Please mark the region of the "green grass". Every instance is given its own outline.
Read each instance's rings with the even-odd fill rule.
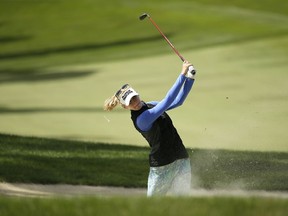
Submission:
[[[145,146],[146,142],[134,129],[128,113],[121,110],[109,113],[102,112],[102,102],[125,83],[130,83],[146,101],[162,99],[174,81],[181,67],[181,63],[148,20],[140,22],[137,17],[145,11],[151,14],[157,23],[183,55],[192,62],[198,70],[197,81],[185,104],[180,108],[170,112],[176,126],[186,146],[193,148],[222,149],[264,151],[288,151],[286,130],[288,121],[287,104],[287,90],[288,20],[287,1],[279,0],[273,2],[263,1],[260,5],[258,1],[210,1],[206,0],[188,1],[111,1],[77,1],[73,0],[49,1],[21,1],[1,1],[0,10],[0,131],[4,133],[64,139]]]
[[[143,147],[86,142],[68,141],[51,139],[13,136],[0,134],[0,181],[9,182],[35,183],[48,184],[61,184],[104,185],[113,186],[136,187],[146,187],[149,169],[148,160],[149,149]],[[194,188],[217,189],[270,190],[287,191],[288,172],[287,174],[288,153],[249,152],[239,151],[192,149],[189,152],[191,157],[192,173],[193,177],[192,182]]]
[[[52,198],[48,199],[22,198],[0,198],[1,205],[0,208],[1,216],[18,216],[20,211],[22,216],[31,216],[40,214],[44,216],[49,215],[61,216],[66,215],[74,216],[79,215],[106,215],[104,216],[117,215],[121,216],[130,215],[137,215],[141,216],[152,215],[162,215],[168,216],[177,215],[218,216],[229,215],[238,216],[243,215],[260,216],[282,216],[286,215],[288,208],[288,203],[287,199],[248,198],[249,199],[241,198],[165,198],[160,199],[130,198],[125,199],[117,198],[108,198],[104,199],[98,198],[78,198],[74,199]]]
[[[0,167],[0,180],[10,182],[20,182],[50,184],[64,183],[71,184],[96,185],[122,186],[131,187],[141,187],[145,186],[147,179],[147,174],[149,170],[146,158],[149,149],[139,147],[116,145],[111,145],[100,143],[96,143],[65,141],[41,138],[28,138],[22,137],[1,135],[0,147],[1,151]]]
[[[130,113],[122,109],[118,109],[112,112],[103,112],[102,106],[105,99],[109,97],[121,86],[125,83],[131,84],[140,94],[142,99],[146,101],[162,99],[174,81],[181,66],[173,54],[165,56],[131,60],[109,63],[99,63],[50,68],[43,70],[21,71],[11,71],[4,76],[6,80],[0,86],[0,132],[32,136],[38,136],[109,143],[147,146],[146,142],[134,128],[130,119]],[[191,93],[182,107],[169,112],[186,146],[193,148],[216,148],[238,150],[269,151],[288,151],[286,130],[288,121],[287,104],[287,73],[288,67],[286,59],[287,53],[288,38],[283,37],[223,46],[183,53],[187,58],[192,59],[198,69],[198,76]]]
[[[191,148],[194,186],[200,188],[223,188],[240,189],[287,190],[287,138],[288,106],[287,102],[288,4],[287,0],[264,1],[248,0],[197,0],[193,1],[181,0],[144,0],[98,1],[84,0],[32,1],[0,0],[0,181],[35,183],[58,183],[146,187],[148,168],[146,143],[133,127],[128,113],[120,109],[110,113],[103,113],[102,102],[123,84],[128,82],[139,91],[143,100],[160,100],[174,81],[181,66],[179,61],[148,20],[140,22],[137,17],[144,12],[149,13],[180,52],[196,66],[198,73],[193,92],[181,108],[170,112],[175,124],[186,146]],[[287,215],[287,200],[252,198],[167,198],[163,199],[123,198],[40,199],[0,197],[0,215],[7,215],[130,215],[185,215]],[[9,136],[4,134],[18,134],[21,136]],[[45,137],[49,138],[31,138],[30,136]]]
[[[286,0],[277,0],[272,4],[268,1],[264,1],[261,5],[256,1],[235,1],[231,2],[226,0],[214,2],[210,0],[184,1],[161,1],[143,0],[135,2],[131,0],[119,1],[113,0],[108,2],[102,0],[94,1],[84,0],[80,2],[75,0],[45,1],[34,1],[24,0],[22,1],[1,1],[0,17],[1,21],[0,32],[0,38],[2,43],[0,55],[0,65],[3,69],[16,68],[35,68],[75,63],[111,61],[117,59],[124,59],[166,53],[171,50],[164,43],[159,35],[152,25],[147,22],[140,22],[137,17],[145,11],[152,15],[164,31],[180,50],[187,50],[250,40],[256,38],[273,37],[279,35],[287,35],[287,16],[288,6]]]

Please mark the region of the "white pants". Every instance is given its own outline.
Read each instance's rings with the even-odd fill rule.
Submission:
[[[191,187],[191,170],[190,159],[179,159],[170,164],[164,166],[158,167],[150,167],[150,170],[148,180],[148,185],[147,196],[164,195],[188,195],[190,191]]]

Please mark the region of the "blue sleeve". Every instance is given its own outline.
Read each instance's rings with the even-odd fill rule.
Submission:
[[[165,98],[158,103],[154,102],[157,105],[152,108],[145,111],[137,118],[136,123],[140,130],[145,131],[149,130],[152,126],[153,122],[171,106],[175,99],[178,95],[180,91],[182,86],[187,78],[184,75],[180,74],[176,81],[166,95]]]
[[[186,80],[183,87],[177,96],[177,97],[173,102],[168,109],[169,110],[170,110],[177,107],[182,105],[187,97],[193,85],[194,81],[194,79],[186,79]]]

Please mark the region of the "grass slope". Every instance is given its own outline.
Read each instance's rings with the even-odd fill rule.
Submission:
[[[103,113],[101,107],[104,99],[125,82],[135,85],[147,100],[161,99],[175,79],[175,74],[166,71],[179,71],[179,62],[160,36],[149,22],[140,22],[137,17],[144,12],[150,13],[176,47],[199,68],[198,79],[194,94],[179,111],[173,111],[173,119],[187,146],[194,147],[191,153],[195,186],[207,188],[233,188],[279,190],[287,190],[287,153],[278,153],[277,151],[287,151],[287,84],[288,16],[288,4],[286,0],[262,1],[239,0],[229,1],[197,0],[193,1],[153,0],[98,1],[83,0],[33,1],[29,0],[15,1],[1,0],[0,8],[0,132],[61,138],[63,140],[0,135],[0,180],[15,182],[56,183],[110,185],[133,187],[145,187],[148,169],[147,158],[148,149],[143,147],[123,146],[117,143],[146,145],[138,134],[134,133],[126,113],[119,110],[113,113]],[[287,211],[287,201],[274,199],[215,198],[116,199],[85,198],[81,199],[29,199],[0,197],[0,209],[1,215],[89,215],[176,215],[258,215],[284,215]],[[276,151],[271,152],[207,150],[198,148],[219,148],[245,150]],[[92,140],[97,142],[72,142],[64,139]],[[153,58],[137,59],[148,56]],[[108,142],[116,145],[102,144]]]
[[[194,148],[213,148],[262,151],[288,151],[286,130],[288,121],[287,104],[288,91],[286,81],[288,67],[286,59],[287,53],[288,37],[279,37],[255,42],[217,47],[184,53],[187,58],[192,59],[199,70],[197,79],[191,93],[182,107],[169,112],[186,146]],[[131,121],[129,112],[119,109],[109,113],[102,111],[102,102],[125,83],[129,83],[139,91],[142,99],[146,101],[162,99],[174,81],[181,65],[172,53],[171,55],[119,62],[49,68],[41,71],[28,71],[24,77],[20,71],[4,76],[8,79],[0,85],[0,131],[13,134],[30,135],[67,139],[77,139],[93,141],[146,146],[146,142],[134,129]]]
[[[11,182],[52,184],[62,183],[67,184],[100,185],[132,187],[146,187],[149,169],[148,160],[148,156],[149,152],[148,148],[123,145],[111,145],[99,143],[70,141],[40,138],[25,137],[0,134],[0,181]],[[288,175],[287,171],[288,153],[249,152],[218,150],[191,149],[189,152],[191,157],[192,173],[193,177],[192,182],[194,188],[217,189],[273,190],[288,190],[287,185]]]
[[[257,216],[282,216],[286,215],[288,208],[288,200],[282,199],[240,198],[169,198],[159,199],[155,198],[151,199],[139,198],[129,198],[125,199],[119,198],[109,198],[105,199],[95,198],[86,198],[66,199],[56,198],[45,199],[17,198],[0,198],[1,205],[0,208],[1,216],[15,216],[20,214],[23,216],[39,215],[40,214],[44,216],[49,215],[68,215],[73,216],[84,215],[88,216],[93,215],[103,215],[107,216],[114,215],[124,216],[131,215],[135,215],[144,216],[149,215],[166,216],[179,215],[186,216],[190,215],[207,216],[227,216],[231,215],[236,216],[244,215]]]
[[[96,1],[84,0],[36,1],[25,0],[21,1],[0,1],[0,12],[0,131],[6,133],[116,143],[144,146],[146,144],[140,135],[135,132],[129,118],[129,114],[118,110],[112,113],[103,113],[102,108],[103,101],[117,90],[119,86],[128,82],[138,90],[145,101],[162,99],[176,77],[176,73],[181,67],[180,62],[155,29],[148,21],[140,22],[137,16],[145,11],[150,13],[175,45],[187,59],[193,62],[198,70],[198,76],[192,93],[182,108],[171,112],[174,122],[186,145],[193,148],[212,148],[263,151],[288,151],[287,142],[287,74],[288,66],[286,57],[288,53],[288,16],[287,0],[277,0],[272,4],[268,1],[228,1],[223,0],[215,2],[210,0],[184,1],[134,1],[130,0],[120,1]]]
[[[152,15],[164,31],[180,50],[186,50],[211,46],[264,37],[287,34],[288,10],[287,2],[283,0],[275,0],[272,5],[269,1],[264,1],[260,4],[256,1],[245,0],[241,1],[232,1],[223,0],[215,2],[210,0],[201,0],[191,1],[181,0],[176,2],[171,0],[165,1],[140,0],[136,2],[132,0],[119,1],[115,0],[107,1],[100,0],[96,1],[84,0],[80,2],[75,0],[45,1],[36,1],[25,0],[21,1],[1,1],[0,18],[1,18],[0,33],[1,50],[0,55],[0,66],[4,69],[30,67],[35,68],[61,64],[69,64],[78,62],[95,62],[143,56],[168,52],[169,48],[164,43],[159,35],[152,25],[147,22],[141,23],[137,17],[145,11]]]

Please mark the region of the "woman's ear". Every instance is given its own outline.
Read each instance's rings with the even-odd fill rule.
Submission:
[[[121,105],[124,109],[128,109],[128,106],[121,104]]]

